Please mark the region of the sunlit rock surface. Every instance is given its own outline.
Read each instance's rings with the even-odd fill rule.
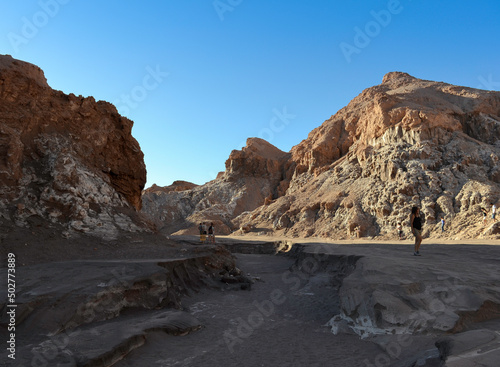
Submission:
[[[119,231],[142,231],[145,226],[138,213],[141,208],[141,193],[146,180],[146,170],[140,146],[131,134],[133,122],[119,115],[115,107],[109,103],[57,91],[49,87],[41,69],[34,65],[14,59],[9,56],[0,56],[0,170],[0,214],[2,218],[28,228],[33,225],[34,218],[50,223],[61,224],[67,231],[67,237],[72,232],[81,232],[93,234],[103,238],[115,238]]]
[[[367,89],[311,133],[287,154],[258,139],[251,139],[241,151],[233,151],[226,163],[226,171],[207,184],[179,193],[144,195],[145,211],[169,232],[190,227],[195,234],[197,221],[216,220],[221,233],[237,232],[242,233],[254,232],[297,237],[320,237],[342,239],[361,237],[395,238],[397,222],[402,222],[408,236],[408,220],[412,205],[420,206],[425,218],[424,236],[444,238],[500,238],[500,225],[489,221],[483,226],[481,208],[490,211],[493,203],[500,204],[500,93],[418,79],[402,72],[393,72],[384,76],[381,84]],[[440,223],[441,216],[446,221],[446,231],[441,234]]]

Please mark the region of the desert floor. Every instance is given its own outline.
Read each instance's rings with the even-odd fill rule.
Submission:
[[[443,335],[415,335],[403,341],[397,335],[371,337],[363,340],[353,333],[333,334],[327,323],[339,310],[338,284],[334,284],[327,273],[304,274],[294,268],[296,259],[289,254],[236,253],[236,264],[253,282],[250,289],[219,289],[203,288],[182,298],[182,310],[200,321],[201,328],[184,336],[173,336],[153,327],[148,330],[144,344],[126,355],[114,365],[118,367],[147,366],[392,366],[440,366],[439,354],[435,344]],[[56,262],[63,263],[76,260],[126,260],[176,258],[182,248],[184,256],[198,248],[198,238],[193,236],[163,238],[138,236],[128,238],[129,246],[118,243],[90,243],[82,239],[73,241],[54,238],[52,243],[40,243],[34,235],[23,238],[19,233],[16,243],[3,241],[3,251],[16,253],[19,263],[18,272],[39,265],[54,269]],[[389,261],[413,261],[435,265],[442,262],[453,268],[455,260],[460,267],[470,258],[479,257],[485,248],[488,253],[489,265],[497,264],[500,259],[500,241],[435,241],[426,238],[421,246],[422,257],[412,257],[412,240],[379,241],[373,240],[337,241],[313,238],[299,239],[253,236],[224,236],[216,238],[218,243],[227,245],[239,243],[254,244],[279,241],[312,246],[333,246],[337,251],[361,254],[365,256],[383,256]],[[490,330],[500,333],[500,322],[494,319],[469,326],[469,330]],[[490,349],[497,359],[500,345],[494,344]],[[23,350],[23,340],[18,340],[19,350]],[[483,366],[489,366],[488,358],[483,358]],[[17,284],[21,291],[24,284]],[[452,367],[462,364],[447,364]]]
[[[225,292],[210,290],[205,290],[184,299],[183,304],[187,311],[196,317],[204,325],[200,331],[183,336],[172,336],[159,332],[150,334],[147,345],[134,351],[117,363],[116,367],[161,366],[246,366],[250,367],[263,366],[386,366],[409,365],[417,360],[424,366],[438,366],[435,337],[414,337],[407,347],[398,351],[398,356],[390,356],[374,341],[362,340],[356,335],[334,335],[326,324],[339,310],[338,297],[335,289],[330,283],[329,277],[323,274],[302,278],[289,272],[296,260],[283,256],[244,254],[237,254],[237,265],[256,280],[251,289]],[[293,289],[290,280],[294,280]],[[295,290],[299,282],[300,288]]]

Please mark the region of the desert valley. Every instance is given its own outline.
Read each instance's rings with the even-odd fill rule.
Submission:
[[[388,72],[380,84],[366,89],[286,153],[261,138],[249,137],[244,148],[232,152],[216,179],[201,185],[179,180],[169,186],[145,188],[147,171],[141,147],[132,135],[133,122],[119,113],[113,104],[51,89],[40,67],[0,54],[0,237],[2,268],[0,333],[3,345],[0,365],[11,366],[388,366],[497,366],[500,358],[500,221],[491,214],[500,204],[500,93],[419,79],[403,72]],[[419,206],[424,218],[422,256],[413,256],[413,237],[408,226],[411,207]],[[214,223],[216,243],[200,243],[198,226],[200,222]],[[398,238],[397,223],[402,225],[404,238]]]

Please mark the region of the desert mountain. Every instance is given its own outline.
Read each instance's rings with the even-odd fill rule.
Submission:
[[[48,223],[64,229],[67,237],[76,231],[94,234],[100,237],[113,238],[119,230],[134,231],[142,230],[143,224],[138,212],[141,207],[141,193],[146,180],[146,170],[141,149],[131,134],[132,121],[119,115],[115,107],[109,103],[71,94],[67,95],[49,87],[42,70],[36,66],[5,55],[0,57],[0,220],[28,228]]]
[[[165,233],[193,234],[197,233],[197,224],[201,222],[213,222],[217,229],[218,233],[228,234],[233,231],[231,220],[242,213],[253,210],[263,204],[284,194],[286,189],[286,177],[287,169],[291,155],[280,150],[264,140],[256,138],[250,138],[242,150],[234,150],[226,162],[226,170],[218,175],[217,179],[200,186],[181,181],[174,182],[171,186],[161,187],[154,185],[143,192],[143,211],[152,217],[158,229]]]
[[[365,90],[345,107],[309,134],[308,138],[285,153],[259,139],[250,139],[242,151],[233,151],[226,163],[226,171],[213,181],[192,189],[167,193],[160,190],[147,191],[143,196],[144,211],[151,215],[169,231],[195,226],[197,222],[218,220],[223,233],[240,229],[293,236],[314,236],[342,239],[358,236],[394,237],[396,225],[400,222],[407,226],[411,206],[420,206],[425,217],[424,235],[450,238],[497,237],[500,232],[499,222],[483,225],[481,207],[489,211],[493,203],[500,204],[500,93],[418,79],[402,72],[393,72],[384,76],[381,84]],[[446,220],[446,231],[442,233],[439,224],[441,216]]]

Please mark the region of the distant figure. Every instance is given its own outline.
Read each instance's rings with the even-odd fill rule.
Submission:
[[[420,210],[418,207],[414,206],[412,210],[410,218],[410,222],[411,230],[415,237],[414,254],[414,256],[420,256],[419,250],[422,240],[422,221],[420,215]]]
[[[494,204],[492,204],[492,218],[495,223],[496,221],[496,205]]]
[[[487,210],[485,208],[481,208],[481,211],[483,215],[483,225],[486,225],[487,219]]]
[[[203,243],[205,242],[205,236],[204,232],[203,225],[201,222],[198,227],[200,236],[200,242]]]
[[[402,226],[401,222],[398,222],[397,224],[397,228],[398,236],[399,240],[402,240],[403,238],[403,233]]]
[[[212,222],[210,225],[208,229],[208,239],[211,243],[215,244],[215,236],[214,231],[215,233],[215,229]]]
[[[441,231],[444,232],[445,221],[443,217],[441,215]]]

